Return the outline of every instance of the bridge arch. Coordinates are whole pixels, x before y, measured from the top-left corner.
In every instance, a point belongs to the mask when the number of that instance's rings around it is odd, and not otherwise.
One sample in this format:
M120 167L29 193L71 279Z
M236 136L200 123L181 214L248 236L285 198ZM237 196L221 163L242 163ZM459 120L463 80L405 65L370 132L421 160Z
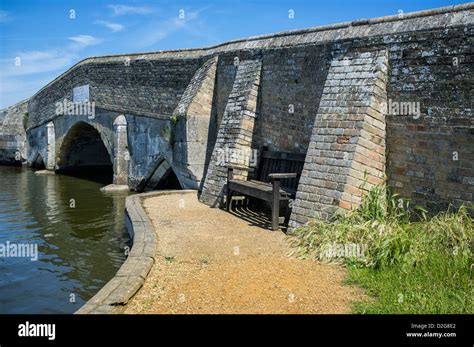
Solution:
M45 162L42 156L39 152L35 152L33 156L32 155L32 159L29 164L30 166L31 167L37 169L45 169Z
M112 180L113 166L114 160L113 151L109 143L98 129L91 124L83 121L79 121L72 126L63 138L60 144L56 161L56 171L66 173L78 172L79 173L88 171L93 174L100 172L110 174L110 181Z
M182 189L183 185L180 181L179 176L176 171L170 163L164 156L160 156L151 166L140 186L138 190L145 191L155 190L178 189Z

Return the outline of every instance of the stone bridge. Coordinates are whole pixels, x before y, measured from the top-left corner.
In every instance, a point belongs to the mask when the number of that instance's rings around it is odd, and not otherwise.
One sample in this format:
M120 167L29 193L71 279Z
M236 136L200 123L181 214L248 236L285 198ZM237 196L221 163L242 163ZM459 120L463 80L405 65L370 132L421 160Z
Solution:
M207 158L212 150L208 145L208 139L213 133L212 97L206 94L213 89L217 59L212 58L200 66L183 92L173 112L167 115L129 109L128 105L102 105L101 96L114 91L117 86L102 85L96 88L91 82L95 79L89 77L88 83L81 89L97 90L98 102L90 100L75 102L74 87L71 94L51 104L46 104L45 108L35 103L36 95L29 103L29 120L33 125L38 119L40 124L29 127L27 131L27 162L34 167L44 167L48 170L61 172L81 168L93 170L99 167L111 167L113 171L113 183L117 185L127 185L134 190L169 188L189 188L196 189L200 187ZM144 93L144 97L152 99L161 97L155 94L156 90L150 89L150 94ZM125 102L130 101L134 96L124 94ZM53 88L46 86L46 92L51 93ZM124 70L130 67L124 64ZM131 90L135 86L127 85ZM44 103L44 96L39 100ZM147 69L146 65L141 69Z
M229 150L236 154L264 148L305 154L306 159L290 221L291 228L306 222L311 218L326 218L338 209L352 209L361 202L361 184L367 179L365 190L387 178L388 183L397 193L433 210L445 209L449 204L468 203L474 201L474 123L472 115L473 65L473 3L432 10L351 22L242 39L207 48L88 58L80 62L48 84L27 101L26 126L26 149L19 152L31 165L59 171L82 166L108 166L113 168L114 184L127 185L133 190L158 189L175 186L198 189L202 201L213 206L221 205L225 186L225 171L221 154ZM80 104L92 103L92 115L62 106L72 102ZM250 165L247 157L239 158L240 164ZM20 106L3 113L22 112Z

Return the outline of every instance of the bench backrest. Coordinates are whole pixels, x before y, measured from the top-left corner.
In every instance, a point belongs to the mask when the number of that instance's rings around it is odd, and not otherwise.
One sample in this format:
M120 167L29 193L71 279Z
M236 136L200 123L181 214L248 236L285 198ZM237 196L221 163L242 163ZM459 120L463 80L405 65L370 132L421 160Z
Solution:
M298 153L280 152L268 151L264 150L261 154L257 172L257 180L265 182L270 182L268 175L272 173L294 173L301 174L304 164L305 158L305 154ZM281 179L281 187L296 191L298 185L299 175L297 178L287 179Z

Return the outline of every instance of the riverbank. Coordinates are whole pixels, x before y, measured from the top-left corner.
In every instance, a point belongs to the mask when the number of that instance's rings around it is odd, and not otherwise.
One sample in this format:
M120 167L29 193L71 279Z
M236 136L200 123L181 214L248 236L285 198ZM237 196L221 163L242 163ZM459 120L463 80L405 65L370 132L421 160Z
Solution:
M269 231L219 209L212 209L198 201L195 191L168 195L151 196L143 200L144 207L153 224L157 239L155 261L144 282L143 286L124 308L125 313L351 313L351 303L363 296L360 289L342 284L346 274L343 267L287 257L290 248L283 233Z
M419 205L409 209L409 203L394 195L385 184L372 188L363 198L359 208L344 215L340 215L329 222L314 220L310 224L295 231L292 241L295 251L298 255L317 260L330 260L345 265L349 272L348 281L364 288L372 299L356 303L355 311L360 313L379 314L472 314L474 310L473 264L474 222L472 218L474 211L474 205L452 207L431 217ZM364 249L363 256L335 256L335 252L327 252L337 245L361 245Z

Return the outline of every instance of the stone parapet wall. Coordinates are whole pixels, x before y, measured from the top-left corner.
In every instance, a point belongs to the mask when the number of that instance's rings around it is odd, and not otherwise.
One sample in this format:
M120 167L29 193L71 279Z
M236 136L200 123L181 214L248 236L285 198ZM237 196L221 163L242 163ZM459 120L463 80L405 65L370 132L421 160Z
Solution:
M155 117L169 117L172 113L186 88L196 71L202 64L202 59L174 60L144 60L136 57L129 60L123 57L115 61L99 61L81 65L66 74L48 87L41 90L32 98L29 107L30 118L28 126L33 127L43 124L57 116L56 103L66 100L73 101L73 88L80 86L88 85L90 93L90 102L94 102L98 108L119 110L123 112L129 111L139 115L150 114Z
M474 3L460 5L379 18L368 19L247 38L228 42L212 47L197 49L140 53L88 58L78 63L40 90L32 99L30 111L34 116L29 126L36 126L40 122L44 122L54 115L52 107L47 105L67 97L71 99L72 95L64 93L73 87L91 82L91 92L93 99L103 107L121 105L132 108L137 112L150 112L164 115L171 114L190 80L196 71L209 56L231 54L236 55L246 51L258 51L305 46L324 45L342 42L363 40L368 41L382 38L384 43L393 42L388 37L401 34L452 28L472 25L474 21L472 14Z

